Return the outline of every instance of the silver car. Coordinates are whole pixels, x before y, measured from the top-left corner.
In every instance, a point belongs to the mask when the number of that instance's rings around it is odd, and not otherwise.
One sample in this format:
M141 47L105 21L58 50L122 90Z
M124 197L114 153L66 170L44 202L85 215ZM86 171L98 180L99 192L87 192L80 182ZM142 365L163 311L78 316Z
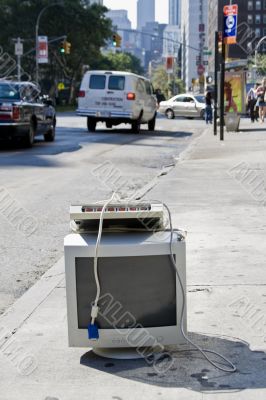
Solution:
M160 102L159 108L158 112L164 115L169 119L173 119L178 116L183 117L194 118L198 117L204 119L205 117L205 96L203 95L180 94L175 96L168 100Z

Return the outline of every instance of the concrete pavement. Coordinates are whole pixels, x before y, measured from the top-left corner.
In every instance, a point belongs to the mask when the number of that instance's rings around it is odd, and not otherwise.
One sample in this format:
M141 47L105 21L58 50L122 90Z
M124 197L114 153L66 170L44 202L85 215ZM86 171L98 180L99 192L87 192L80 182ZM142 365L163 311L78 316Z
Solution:
M139 135L132 134L128 125L123 125L107 130L104 124L98 124L96 133L88 133L86 126L86 118L64 115L60 115L57 122L56 141L50 144L38 137L32 149L25 149L14 146L0 147L0 309L0 315L63 256L62 238L68 229L69 217L69 205L83 201L105 199L111 191L122 189L122 195L128 195L154 183L166 165L175 164L175 160L194 138L200 135L205 126L203 120L168 120L164 118L158 118L155 132L149 132L145 125ZM108 161L117 175L105 185L91 172Z
M126 400L137 399L207 399L266 399L266 277L265 266L266 253L265 238L266 227L265 214L266 192L265 174L266 164L266 134L261 125L250 125L245 119L241 124L242 132L227 134L223 143L214 138L210 128L182 155L176 167L157 181L157 185L147 194L147 198L162 200L169 205L173 213L174 226L187 230L188 328L191 338L203 347L218 351L236 364L238 371L234 374L222 373L211 366L195 351L177 353L172 349L174 364L166 374L159 374L144 361L113 361L97 358L87 349L70 349L67 345L64 269L62 260L53 267L0 318L0 400L64 400L83 399L96 400L109 399Z

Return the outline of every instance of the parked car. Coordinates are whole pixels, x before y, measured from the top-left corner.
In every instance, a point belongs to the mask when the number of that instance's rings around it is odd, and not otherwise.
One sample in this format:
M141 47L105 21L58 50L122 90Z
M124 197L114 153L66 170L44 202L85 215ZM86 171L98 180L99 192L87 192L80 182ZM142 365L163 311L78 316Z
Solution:
M132 132L139 133L141 124L148 124L149 131L154 131L157 111L157 101L150 81L144 77L127 72L115 71L88 71L84 76L81 85L78 97L78 106L77 113L78 115L87 117L87 127L90 132L95 132L97 121L105 122L107 128L124 123L131 124Z
M0 139L13 139L17 138L22 139L27 148L33 145L35 136L39 135L43 135L45 141L54 141L55 137L56 117L55 110L50 99L46 97L41 97L38 87L32 83L26 82L0 81Z
M204 119L205 117L205 107L206 109L205 100L205 96L203 95L180 94L173 97L166 101L160 102L159 108L158 112L164 115L169 119L173 119L178 116L192 118L198 117Z

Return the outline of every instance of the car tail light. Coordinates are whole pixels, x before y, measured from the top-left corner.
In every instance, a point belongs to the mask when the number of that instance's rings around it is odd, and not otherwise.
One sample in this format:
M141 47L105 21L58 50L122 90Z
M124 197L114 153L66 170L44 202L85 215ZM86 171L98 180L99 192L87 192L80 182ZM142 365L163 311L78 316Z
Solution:
M21 119L20 118L20 108L16 106L14 106L12 112L12 119L17 120Z
M136 98L136 97L135 93L131 92L127 93L127 100L135 100Z
M78 97L80 98L84 98L85 96L85 91L84 90L80 90L78 93Z

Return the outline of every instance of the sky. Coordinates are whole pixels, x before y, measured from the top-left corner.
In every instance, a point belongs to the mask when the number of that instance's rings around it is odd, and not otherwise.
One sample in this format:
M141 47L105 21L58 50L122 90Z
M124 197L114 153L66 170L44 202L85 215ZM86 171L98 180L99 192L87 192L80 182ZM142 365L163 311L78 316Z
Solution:
M136 28L136 8L137 0L104 0L104 4L107 8L112 9L124 9L128 10L129 19L131 20L133 29ZM160 22L161 23L168 23L168 1L166 0L155 0L156 2L156 21Z

